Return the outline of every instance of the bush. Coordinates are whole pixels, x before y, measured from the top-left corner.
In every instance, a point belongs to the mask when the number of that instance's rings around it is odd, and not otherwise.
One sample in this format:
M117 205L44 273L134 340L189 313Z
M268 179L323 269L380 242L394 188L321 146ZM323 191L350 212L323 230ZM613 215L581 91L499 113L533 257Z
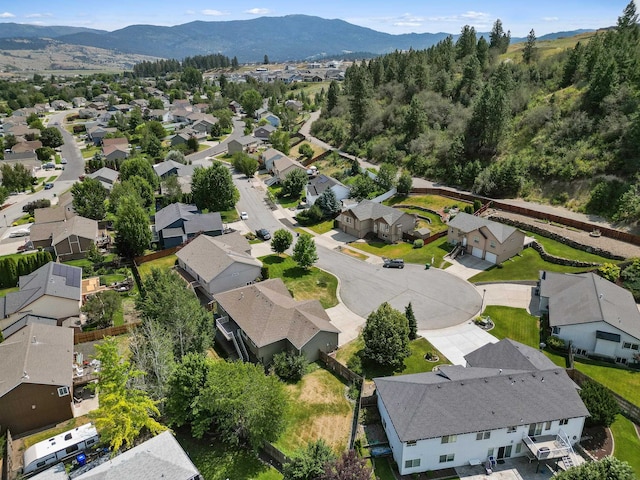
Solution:
M415 239L413 243L413 248L415 249L422 248L424 245L424 241L421 239Z
M274 355L272 366L273 372L283 381L295 383L302 379L306 371L308 363L306 357L302 354L296 354L288 352L281 352Z
M472 206L470 205L466 205L464 208L464 212L468 214L473 214L474 212L474 210Z
M619 406L612 394L607 388L596 382L592 381L587 381L581 385L580 396L585 404L590 414L586 421L587 425L596 425L608 427L612 424L620 410Z
M314 204L312 207L301 212L295 217L301 225L312 225L320 222L324 217L323 213L319 206Z
M266 280L270 278L269 275L269 267L267 266L262 266L261 269L261 276L263 280Z
M566 345L564 340L556 336L552 336L554 335L548 337L546 342L549 347L556 350L566 350Z

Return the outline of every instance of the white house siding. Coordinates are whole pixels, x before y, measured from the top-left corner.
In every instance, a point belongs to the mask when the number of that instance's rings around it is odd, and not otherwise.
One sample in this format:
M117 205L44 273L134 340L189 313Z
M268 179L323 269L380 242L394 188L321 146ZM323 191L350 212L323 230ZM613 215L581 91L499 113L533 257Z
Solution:
M554 334L568 343L570 341L575 349L586 350L588 354L596 354L596 331L611 333L620 335L621 340L612 351L611 358L624 358L628 362L633 360L633 354L640 354L640 350L635 350L628 348L623 348L625 343L640 345L640 340L605 322L592 322L592 323L568 325L562 325L558 327L560 331ZM604 342L611 343L605 339Z
M330 188L332 189L335 195L337 200L340 201L349 197L350 193L350 189L344 186L338 185L334 185ZM306 199L306 203L311 206L313 206L320 195L311 195L307 189Z
M509 458L524 456L528 448L523 443L517 452L517 446L523 442L523 438L529 434L529 424L517 426L516 431L509 434L507 427L490 431L489 439L476 440L477 432L457 435L455 442L442 444L442 437L419 440L413 446L400 442L382 402L379 398L378 405L383 425L393 453L393 457L397 464L401 475L408 475L433 470L468 465L470 460L476 460L485 461L493 448L493 456L497 458L500 447L511 447ZM556 435L561 429L573 444L579 440L584 424L584 417L569 419L568 424L561 426L559 420L552 421L549 429L545 430L546 425L542 426L542 435ZM420 459L420 465L416 467L406 468L405 461ZM453 461L440 463L440 456L454 454Z

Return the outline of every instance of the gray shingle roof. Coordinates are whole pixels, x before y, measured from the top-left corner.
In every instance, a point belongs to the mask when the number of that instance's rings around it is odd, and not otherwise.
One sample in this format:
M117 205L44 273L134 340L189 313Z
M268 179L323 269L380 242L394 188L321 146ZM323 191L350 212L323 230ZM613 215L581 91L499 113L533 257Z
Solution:
M390 207L368 200L363 200L349 210L361 221L371 219L377 219L381 218L391 225L397 222L402 216L407 215L406 213L400 210Z
M593 273L577 274L561 274L550 272L544 272L544 279L541 279L541 296L549 297L549 318L551 326L571 325L596 322L602 321L629 334L640 340L640 314L632 294L627 290Z
M155 480L161 478L176 480L190 480L200 473L173 436L170 431L164 431L158 435L94 468L76 478L76 480L122 480L126 479L147 480Z
M479 229L483 227L487 228L500 243L504 243L516 230L514 227L493 221L482 217L476 216L462 212L460 212L452 219L448 223L449 226L456 228L466 233Z
M35 323L31 323L17 332L0 344L0 397L4 395L22 383L71 386L72 382L73 348L73 329Z
M403 442L451 435L455 435L548 421L587 416L588 412L577 392L577 387L563 369L501 374L495 368L490 375L485 368L450 366L440 374L432 372L374 379L378 395L388 412L394 428ZM456 370L466 377L462 380L446 378L446 371L452 376Z
M250 255L241 244L240 237L249 246L248 241L238 233L236 232L230 234L214 237L210 237L206 235L200 235L185 246L176 253L177 257L192 269L203 281L208 283L236 262L254 266L261 267L262 263ZM233 237L231 240L225 237Z
M216 294L216 300L229 315L251 339L259 348L276 342L286 338L299 350L314 337L319 331L325 331L339 333L338 329L331 324L328 316L318 300L303 301L299 302L293 299L281 279L278 278Z
M185 219L198 212L196 205L189 205L181 203L173 203L156 212L155 217L156 231L162 230L176 221L181 219Z
M81 288L82 268L50 262L30 274L19 277L19 291L7 293L2 304L4 316L10 315L16 312L45 295L81 301Z
M323 174L320 174L310 180L307 185L307 191L311 193L311 195L316 196L322 194L325 190L329 189L335 185L343 185L339 181L331 177L329 177Z
M94 179L107 181L107 182L112 184L116 182L119 176L119 172L115 170L111 169L107 167L103 167L98 170L92 173L87 175L89 177Z
M551 360L538 350L518 342L506 338L496 343L490 343L479 348L465 356L468 366L475 367L494 368L507 368L517 370L545 370L556 369L557 367Z

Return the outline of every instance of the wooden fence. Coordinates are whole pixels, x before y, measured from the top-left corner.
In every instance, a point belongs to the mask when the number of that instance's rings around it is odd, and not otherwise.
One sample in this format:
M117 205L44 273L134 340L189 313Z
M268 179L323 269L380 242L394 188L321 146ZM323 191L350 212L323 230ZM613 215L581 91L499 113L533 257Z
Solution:
M616 393L608 389L618 404L622 413L636 424L640 424L640 407L634 404ZM599 383L584 373L574 368L571 368L566 370L569 375L579 386L588 381Z
M133 258L136 265L140 265L140 264L154 260L172 255L180 248L176 246L177 247L173 247L155 252L150 254L137 257Z
M74 344L78 344L83 343L100 340L108 336L117 336L128 332L135 328L140 323L136 322L92 331L78 333L74 334Z
M285 454L272 444L268 442L264 442L262 446L261 451L269 460L270 464L279 471L282 472L282 466L287 463L291 460Z
M5 436L5 443L4 447L2 451L3 456L1 476L2 480L8 480L14 469L12 461L13 455L13 444L12 437L8 429ZM13 474L12 477L16 477Z
M344 365L338 361L334 358L322 351L319 351L319 357L321 361L325 364L328 370L330 370L338 375L349 383L355 383L357 384L362 382L363 378L359 375L349 369Z

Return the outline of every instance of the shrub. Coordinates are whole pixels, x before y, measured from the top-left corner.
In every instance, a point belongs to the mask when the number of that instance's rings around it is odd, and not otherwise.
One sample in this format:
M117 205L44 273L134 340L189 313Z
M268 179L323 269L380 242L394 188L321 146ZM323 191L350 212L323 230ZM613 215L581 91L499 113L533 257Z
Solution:
M288 352L281 352L274 355L272 367L273 371L281 380L294 383L299 381L305 374L308 363L306 357L302 354L296 354Z
M586 421L587 425L599 425L607 427L611 425L615 419L616 415L621 412L619 406L612 394L607 388L596 382L592 381L587 381L581 385L580 396L585 404L590 414Z
M324 217L323 213L319 206L314 204L312 207L301 212L295 217L301 225L310 225L315 224L321 221Z
M474 212L473 207L470 205L466 205L464 208L464 212L468 214L473 214Z
M424 241L421 239L415 239L413 243L413 248L415 249L422 248L424 245Z
M261 269L261 276L263 280L266 280L270 278L269 275L269 267L267 266L262 266Z
M549 347L553 349L560 350L564 350L566 349L566 345L564 340L556 336L552 336L554 335L548 337L546 342Z

